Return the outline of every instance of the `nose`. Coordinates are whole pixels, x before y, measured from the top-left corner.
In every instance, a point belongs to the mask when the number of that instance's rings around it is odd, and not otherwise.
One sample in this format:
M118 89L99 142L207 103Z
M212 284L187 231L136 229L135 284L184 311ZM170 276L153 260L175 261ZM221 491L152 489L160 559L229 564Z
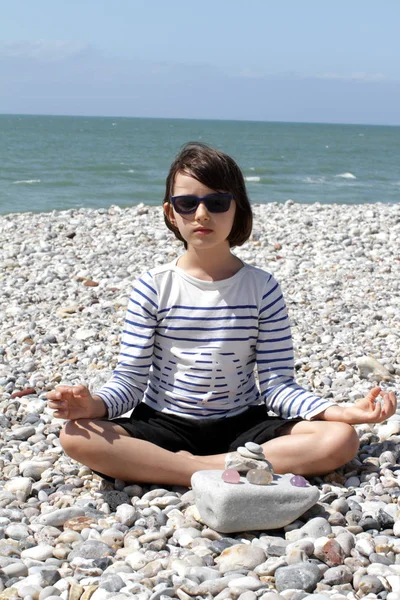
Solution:
M196 220L200 220L201 221L205 220L209 220L209 214L204 202L200 202L196 210L195 215Z

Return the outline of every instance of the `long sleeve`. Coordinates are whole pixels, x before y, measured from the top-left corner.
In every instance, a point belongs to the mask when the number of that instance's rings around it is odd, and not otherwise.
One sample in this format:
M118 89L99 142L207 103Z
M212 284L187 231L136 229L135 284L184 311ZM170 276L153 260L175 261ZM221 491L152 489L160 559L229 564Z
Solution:
M286 307L280 287L276 280L270 275L263 295L259 315L259 335L256 350L256 360L261 394L266 403L268 409L283 418L292 418L301 417L308 420L335 403L323 399L304 389L294 381L294 365L292 337Z
M153 361L153 350L158 307L157 294L151 274L149 272L136 281L129 301L121 339L121 348L117 366L110 380L96 393L106 404L109 418L114 418L131 410L141 402L148 383L149 372Z

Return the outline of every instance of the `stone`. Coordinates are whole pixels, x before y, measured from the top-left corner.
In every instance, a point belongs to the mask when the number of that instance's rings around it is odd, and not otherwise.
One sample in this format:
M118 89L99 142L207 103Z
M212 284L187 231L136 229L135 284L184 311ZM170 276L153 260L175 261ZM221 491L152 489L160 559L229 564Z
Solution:
M111 491L107 491L101 492L105 502L109 505L111 512L116 511L119 505L126 504L130 504L130 498L126 492L114 490L109 490Z
M331 586L337 585L341 585L347 583L351 583L353 579L353 574L350 568L344 565L339 566L330 568L324 573L323 582Z
M237 452L233 452L227 454L225 458L225 469L233 469L237 470L240 474L246 474L249 470L253 469L262 468L263 461L249 458L242 456Z
M361 579L357 588L365 595L372 593L373 594L377 594L385 589L381 581L377 576L369 575L364 575Z
M27 477L32 479L35 481L39 481L41 478L42 473L46 470L52 467L51 463L40 463L35 464L31 464L25 467L22 473L24 477Z
M247 576L243 577L239 577L228 582L228 587L233 591L238 590L240 593L240 590L248 590L255 591L263 587L263 583L257 578L253 576Z
M326 564L330 567L335 567L343 564L345 556L342 548L336 540L325 537L322 537L315 540L314 549L314 556Z
M289 589L294 589L303 590L310 593L314 591L318 582L322 579L322 575L317 565L313 563L298 563L300 564L291 565L278 568L275 573L275 584L278 591L279 592Z
M133 525L135 521L138 516L137 510L130 504L123 503L117 506L116 513L116 518L124 525L129 527Z
M26 565L21 561L17 561L2 567L2 573L9 579L15 577L24 577L28 576L28 569Z
M215 558L215 562L217 563L220 573L224 574L228 572L242 569L251 570L265 561L266 557L265 552L262 548L256 546L245 544L236 544L224 550L219 557Z
M256 460L263 460L264 458L264 454L262 453L256 453L252 452L247 448L243 446L241 446L237 448L237 452L242 456L246 458L248 458Z
M36 390L33 388L25 388L27 389L17 391L12 393L10 397L12 399L17 398L21 398L28 395L32 395L36 393ZM21 438L16 438L19 439Z
M385 381L393 381L394 379L391 373L379 362L371 356L367 356L357 359L357 366L359 370L359 374L361 378L367 379L369 375L374 375L377 379Z
M319 492L316 487L296 488L289 483L293 474L276 475L269 486L253 485L246 480L240 485L228 485L221 479L222 471L213 471L198 471L193 474L191 481L197 508L204 523L212 529L224 533L253 530L264 530L280 528L285 526L294 521L317 502L319 498Z
M12 479L11 479L4 484L4 488L8 491L12 493L21 492L26 496L30 495L32 488L32 482L29 478L25 477L17 477Z
M312 519L310 519L302 528L291 531L286 534L286 539L293 541L299 540L303 538L307 538L316 539L325 536L327 536L332 533L332 529L330 525L326 518L320 517L316 517Z
M270 471L266 469L252 469L246 474L246 478L249 483L256 485L267 485L271 483L274 477Z
M96 540L90 540L90 539L82 543L75 545L68 557L68 561L71 561L75 558L94 559L101 558L107 556L113 555L114 553L113 549L109 546L103 542Z
M245 448L246 448L251 452L255 453L256 454L264 454L264 450L262 446L254 442L246 442L245 444Z
M248 590L249 591L242 592L239 597L238 600L257 600L257 596L254 591Z
M56 527L62 526L66 522L71 519L85 515L85 511L83 508L75 507L70 507L68 508L57 509L49 513L43 514L38 518L38 522L44 525Z
M72 583L72 584L69 590L68 596L68 600L80 600L84 591L84 590L83 586L82 586L77 583Z
M99 587L106 590L110 592L119 592L123 588L125 584L121 577L117 574L108 574L102 576L99 583Z
M176 592L175 588L171 587L167 587L163 589L152 593L149 599L150 600L160 600L161 596L165 596L172 597L174 596Z
M234 484L239 484L240 482L240 476L239 472L234 469L228 469L224 471L223 472L221 476L221 477L224 482Z
M26 426L21 426L16 428L11 431L9 435L9 439L14 440L24 441L36 433L36 430L34 426L28 425Z
M76 517L66 520L63 525L65 530L69 530L77 532L81 532L84 529L88 528L92 525L94 525L98 522L92 517L80 516L81 517Z
M44 561L49 558L53 557L53 547L49 545L37 545L39 546L34 546L25 550L21 551L21 558L25 559L26 558L32 559L40 561Z
M387 441L392 436L400 434L400 421L389 419L385 425L380 425L378 433L381 441Z
M87 329L81 328L83 329L79 329L75 334L76 339L81 341L96 337L97 335L97 331L93 329Z
M54 597L58 597L59 599L60 594L60 590L57 588L53 586L46 586L46 587L42 589L39 595L38 600L46 600L49 598Z
M299 475L294 475L290 480L290 482L293 486L298 487L306 487L309 485L306 479L303 477Z

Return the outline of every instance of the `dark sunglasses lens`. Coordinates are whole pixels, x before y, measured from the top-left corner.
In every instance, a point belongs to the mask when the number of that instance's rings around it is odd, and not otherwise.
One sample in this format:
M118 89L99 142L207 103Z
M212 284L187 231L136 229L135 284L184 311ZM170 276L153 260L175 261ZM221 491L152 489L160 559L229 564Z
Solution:
M219 194L214 195L210 195L205 202L207 208L210 212L219 213L225 212L229 210L231 199L230 195Z
M194 212L198 204L198 199L194 196L181 196L174 199L174 207L177 212L181 214Z

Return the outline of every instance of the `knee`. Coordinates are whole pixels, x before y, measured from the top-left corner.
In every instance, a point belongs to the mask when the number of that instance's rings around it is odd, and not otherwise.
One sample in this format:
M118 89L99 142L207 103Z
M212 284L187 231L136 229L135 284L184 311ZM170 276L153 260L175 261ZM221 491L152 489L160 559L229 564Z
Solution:
M68 421L61 430L59 438L63 450L72 458L78 460L83 448L85 440L87 437L88 431L85 425L85 420L79 420L77 421Z
M334 423L329 423L327 428L329 433L326 437L328 455L332 457L333 462L340 466L352 460L357 454L359 447L359 439L356 431L350 424L336 422Z

